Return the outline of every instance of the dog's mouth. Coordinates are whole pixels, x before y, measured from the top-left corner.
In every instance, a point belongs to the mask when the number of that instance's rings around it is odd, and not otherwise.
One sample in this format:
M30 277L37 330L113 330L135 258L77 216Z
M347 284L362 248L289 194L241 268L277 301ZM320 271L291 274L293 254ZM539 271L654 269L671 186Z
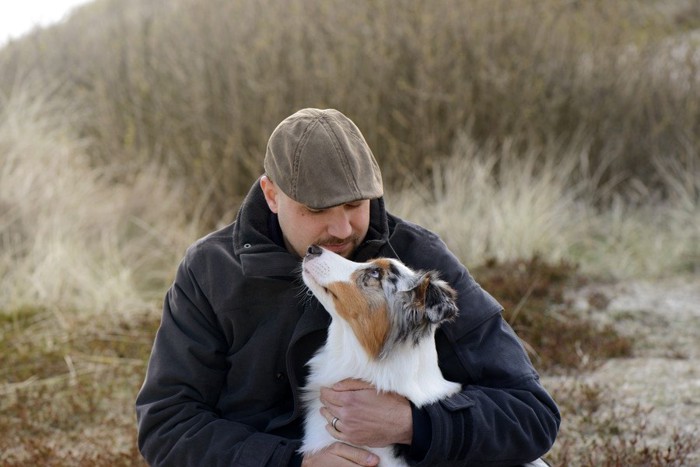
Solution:
M323 291L328 295L332 297L333 299L337 299L337 295L330 289L322 286Z
M314 276L310 270L305 264L303 268L304 276L304 280L308 288L315 294L320 291L324 293L324 294L333 298L337 298L336 294L328 287L320 283Z
M337 296L331 289L316 282L315 283L315 289L320 289L325 295L330 297L337 300ZM314 289L311 290L314 291Z

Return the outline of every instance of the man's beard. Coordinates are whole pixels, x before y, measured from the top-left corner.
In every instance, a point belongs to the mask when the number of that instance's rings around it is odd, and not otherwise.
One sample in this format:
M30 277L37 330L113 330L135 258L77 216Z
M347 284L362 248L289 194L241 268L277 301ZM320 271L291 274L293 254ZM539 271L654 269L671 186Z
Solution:
M342 245L351 245L351 246L344 256L349 256L356 249L362 239L357 234L353 234L343 239L340 239L336 237L327 237L319 239L316 242L317 245L330 247Z

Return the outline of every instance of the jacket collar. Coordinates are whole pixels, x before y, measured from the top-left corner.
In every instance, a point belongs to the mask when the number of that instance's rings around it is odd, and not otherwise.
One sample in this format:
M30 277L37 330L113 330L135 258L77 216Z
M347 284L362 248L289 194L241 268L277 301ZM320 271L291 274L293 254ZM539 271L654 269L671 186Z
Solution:
M243 274L247 276L299 276L300 259L286 250L286 248L273 240L277 235L272 230L275 224L270 222L270 218L273 214L269 209L258 179L250 189L239 210L234 227L233 244L235 254L239 258ZM378 256L383 247L388 244L388 222L383 198L370 200L370 225L365 240L358 248L353 256L354 261L363 261Z

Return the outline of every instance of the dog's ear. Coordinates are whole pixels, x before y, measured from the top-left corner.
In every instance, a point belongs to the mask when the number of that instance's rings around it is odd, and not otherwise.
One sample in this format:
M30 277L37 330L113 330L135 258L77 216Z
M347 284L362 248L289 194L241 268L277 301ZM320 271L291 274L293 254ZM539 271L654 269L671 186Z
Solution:
M396 300L392 301L392 324L390 333L380 354L380 359L388 355L396 344L406 342L418 345L421 339L436 328L434 327L442 322L454 319L459 312L455 302L457 293L444 281L439 278L436 272L419 273L411 280L412 286L397 293Z
M413 299L418 309L424 310L425 317L429 322L437 324L445 321L454 319L457 315L458 309L455 302L456 298L456 291L444 281L439 278L437 272L431 271L422 274L413 290L414 295Z

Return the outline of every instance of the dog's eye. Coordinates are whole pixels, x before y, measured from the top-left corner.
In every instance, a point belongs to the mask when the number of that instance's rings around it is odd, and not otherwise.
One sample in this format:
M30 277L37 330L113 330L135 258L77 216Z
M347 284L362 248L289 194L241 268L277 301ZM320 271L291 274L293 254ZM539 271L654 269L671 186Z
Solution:
M381 270L378 268L372 268L367 270L366 275L370 278L378 280L381 279Z

